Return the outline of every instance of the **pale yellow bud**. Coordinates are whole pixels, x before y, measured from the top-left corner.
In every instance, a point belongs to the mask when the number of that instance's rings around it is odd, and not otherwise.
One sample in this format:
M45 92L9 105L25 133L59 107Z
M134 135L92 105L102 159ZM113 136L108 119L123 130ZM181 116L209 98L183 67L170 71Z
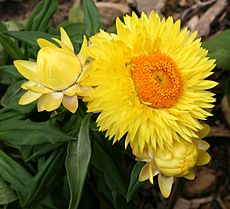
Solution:
M46 47L42 47L44 48L41 48L38 54L37 63L37 72L40 82L41 83L45 86L55 90L62 90L74 84L79 76L79 75L81 71L81 65L77 57L74 53L73 51L68 51L62 48Z
M198 150L197 146L195 142L187 143L175 142L172 149L170 150L163 150L165 151L159 150L159 151L155 153L155 162L157 167L160 172L161 173L167 176L173 176L177 177L184 176L188 175L191 171L191 170L196 164L198 157Z

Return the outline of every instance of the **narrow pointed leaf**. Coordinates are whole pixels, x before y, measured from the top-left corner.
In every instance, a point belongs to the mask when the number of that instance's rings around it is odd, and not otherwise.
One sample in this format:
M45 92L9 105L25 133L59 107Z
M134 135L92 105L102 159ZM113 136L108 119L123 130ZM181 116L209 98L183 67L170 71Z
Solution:
M6 205L18 199L18 197L14 190L11 188L9 186L0 176L0 205Z
M139 162L137 162L133 168L132 172L131 173L129 185L127 194L126 195L126 200L129 202L133 197L133 196L137 191L137 189L141 186L141 182L139 182L138 177L139 179L139 174L143 166L143 163Z
M0 84L9 85L14 83L23 78L17 71L15 67L12 65L6 65L4 66L0 66Z
M105 151L96 140L93 141L93 145L92 162L93 166L103 173L106 184L107 184L111 191L116 191L116 192L125 196L126 194L126 189L124 180L123 180L119 171L115 164L118 162L114 162L112 159Z
M31 30L35 31L39 30L40 31L44 31L47 29L49 21L58 8L58 4L57 0L42 0L36 7L33 11L33 12L29 20L26 25L26 30Z
M26 184L32 177L30 173L18 163L1 150L0 151L0 173L3 180L10 184L11 188L13 188L16 192L18 195L20 199L20 201L24 201L27 195Z
M23 207L28 206L32 203L41 198L45 196L44 191L48 191L57 184L59 174L63 165L63 163L65 147L62 148L57 150L53 152L38 171L38 172L29 182L28 180L26 184L27 192L28 190L26 199L23 203Z
M68 135L58 128L50 123L49 121L45 122L34 122L29 120L9 119L11 120L1 121L0 124L0 141L3 141L8 144L11 145L17 146L22 145L36 145L48 142L52 144L57 144L70 141L70 140L74 140L77 139Z
M89 37L99 32L100 24L100 18L98 10L93 0L84 0L83 3L83 7L84 15L83 22L85 23L86 27L86 35Z
M67 178L69 185L70 193L70 197L69 208L67 209L77 209L80 201L86 176L87 174L89 164L91 156L91 145L90 141L89 132L90 114L88 114L84 119L82 122L78 136L78 140L69 142L67 151L67 155L65 164L66 164Z
M16 59L22 59L23 57L21 50L19 48L15 42L5 35L1 33L0 34L0 43L2 46L10 56L11 58Z

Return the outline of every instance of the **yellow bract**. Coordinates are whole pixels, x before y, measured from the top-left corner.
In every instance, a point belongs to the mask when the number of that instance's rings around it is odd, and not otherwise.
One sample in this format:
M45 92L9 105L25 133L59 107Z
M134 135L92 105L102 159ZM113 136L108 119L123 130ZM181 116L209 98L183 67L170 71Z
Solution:
M83 44L79 54L75 55L73 46L68 36L62 27L61 30L61 40L54 38L53 39L57 44L52 43L44 39L38 39L38 43L41 48L38 53L37 62L18 60L14 61L14 64L17 69L28 81L22 84L22 88L28 91L20 98L19 103L23 105L30 103L38 99L38 111L44 111L42 110L51 111L57 109L62 103L69 111L74 112L78 109L78 96L85 96L90 88L81 85L80 81L85 69L85 62L88 56L86 52L87 44L86 38L84 38Z

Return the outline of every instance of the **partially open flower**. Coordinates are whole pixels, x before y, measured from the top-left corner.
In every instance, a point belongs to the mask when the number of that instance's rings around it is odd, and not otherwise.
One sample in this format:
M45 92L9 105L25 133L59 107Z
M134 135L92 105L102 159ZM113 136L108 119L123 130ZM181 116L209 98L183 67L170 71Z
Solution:
M143 153L139 154L140 153L134 153L136 156L138 161L142 161L146 162L140 173L139 178L140 181L144 181L149 179L150 182L153 183L153 177L158 174L158 181L161 192L163 196L167 198L170 194L173 182L175 177L183 177L192 180L195 176L194 171L194 167L206 164L210 161L210 155L206 152L209 147L209 145L206 141L199 139L189 142L175 142L173 145L173 149L170 150L168 149L163 150L159 149L158 151L154 152L145 148Z
M44 39L37 39L38 43L41 48L38 53L37 62L18 60L14 61L14 64L17 69L28 81L22 84L22 88L28 91L19 99L19 104L25 105L38 99L38 111L52 111L58 108L62 103L69 111L74 112L78 109L78 96L84 96L89 88L81 86L80 79L84 71L84 68L87 57L86 51L87 45L87 41L85 37L79 54L75 55L73 46L66 32L65 32L63 28L60 29L61 35L61 40L54 38L53 39L60 47Z

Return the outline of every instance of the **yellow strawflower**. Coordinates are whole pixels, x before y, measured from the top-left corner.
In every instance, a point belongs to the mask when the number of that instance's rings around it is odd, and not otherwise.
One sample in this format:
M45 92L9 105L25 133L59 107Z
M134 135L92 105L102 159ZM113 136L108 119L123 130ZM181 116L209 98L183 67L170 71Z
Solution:
M143 181L148 180L153 184L153 177L158 174L158 182L162 195L167 198L170 194L173 183L176 177L183 177L191 180L195 178L194 169L195 166L200 166L206 164L210 161L210 155L206 152L210 145L206 141L199 139L197 139L190 142L182 141L179 142L175 141L172 149L160 150L155 151L150 150L146 147L142 153L134 153L136 160L146 162L141 171L139 175L139 181ZM200 135L203 137L205 135ZM207 126L204 127L207 128Z
M90 39L91 43L88 51L92 61L82 81L86 85L91 85L93 89L85 100L88 102L88 112L100 113L97 120L100 131L106 131L106 135L115 142L125 136L125 145L130 144L134 152L142 152L145 147L151 150L169 150L178 142L186 142L191 144L193 138L198 138L196 133L203 127L198 120L204 120L211 115L206 109L213 107L214 98L214 94L208 91L218 83L205 79L213 73L211 72L215 65L215 60L210 60L207 56L207 51L201 47L200 39L195 39L197 33L190 33L187 28L180 30L180 21L173 22L172 17L161 20L158 15L152 12L148 18L143 12L139 19L133 12L132 16L124 16L124 24L117 18L116 22L117 34L111 34L101 31Z
M28 91L19 99L19 104L25 105L38 99L38 111L52 111L58 108L62 103L70 112L75 112L78 107L78 96L84 96L88 89L88 87L82 86L79 80L84 71L84 67L87 57L86 49L87 47L87 41L85 37L84 39L81 50L78 55L75 55L73 46L70 39L64 29L60 27L61 40L54 38L53 39L60 47L44 39L38 39L37 41L41 49L39 51L37 57L37 62L18 60L14 61L14 64L17 69L25 78L29 80L22 84L22 88Z

